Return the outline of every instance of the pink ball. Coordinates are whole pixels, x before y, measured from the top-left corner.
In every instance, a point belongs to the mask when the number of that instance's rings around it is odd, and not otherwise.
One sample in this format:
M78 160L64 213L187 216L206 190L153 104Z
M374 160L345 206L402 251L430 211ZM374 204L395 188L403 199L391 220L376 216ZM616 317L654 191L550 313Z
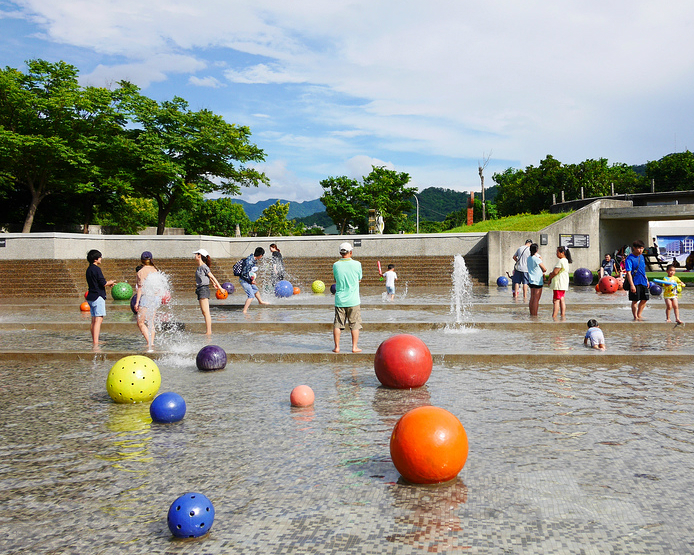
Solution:
M304 385L300 385L293 389L290 395L290 401L292 406L297 407L307 407L313 405L315 398L313 390L308 386Z

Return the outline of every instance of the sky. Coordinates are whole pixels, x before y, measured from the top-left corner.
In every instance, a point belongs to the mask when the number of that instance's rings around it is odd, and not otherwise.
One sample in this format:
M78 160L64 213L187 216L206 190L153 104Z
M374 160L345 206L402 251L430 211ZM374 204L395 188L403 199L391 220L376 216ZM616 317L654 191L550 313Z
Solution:
M63 60L79 68L81 84L111 87L123 78L138 85L146 96L162 101L179 95L188 101L192 110L210 109L228 122L250 127L251 141L265 151L265 162L256 166L271 179L271 186L243 189L242 199L251 202L272 198L300 201L316 199L323 193L319 181L332 176L363 177L375 165L410 174L412 187L480 191L479 166L485 162L485 187L491 186L493 173L537 164L549 154L565 164L606 157L610 163L640 164L694 147L694 1L605 0L489 0L485 2L464 0L252 0L0 0L0 63L23 70L28 59Z

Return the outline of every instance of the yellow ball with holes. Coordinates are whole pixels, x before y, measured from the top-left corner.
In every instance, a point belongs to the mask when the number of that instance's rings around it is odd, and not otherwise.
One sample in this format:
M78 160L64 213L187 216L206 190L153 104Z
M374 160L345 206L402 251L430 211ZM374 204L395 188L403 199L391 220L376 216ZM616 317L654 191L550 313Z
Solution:
M136 403L148 401L152 401L161 386L161 376L158 368L154 361L147 357L139 355L132 355L121 359L112 366L107 378L107 390L110 397L117 403Z
M317 280L312 283L311 287L313 292L319 294L319 293L323 293L325 290L325 286L324 282L320 280Z

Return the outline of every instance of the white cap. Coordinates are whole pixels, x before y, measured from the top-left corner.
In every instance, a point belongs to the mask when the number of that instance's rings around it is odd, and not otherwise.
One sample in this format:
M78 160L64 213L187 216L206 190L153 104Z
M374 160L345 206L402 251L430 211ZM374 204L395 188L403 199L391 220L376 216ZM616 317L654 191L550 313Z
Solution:
M208 251L207 251L204 249L199 249L192 254L200 254L201 256L208 257L209 255Z
M352 246L349 242L345 242L339 245L339 252L342 253L353 252L353 248Z

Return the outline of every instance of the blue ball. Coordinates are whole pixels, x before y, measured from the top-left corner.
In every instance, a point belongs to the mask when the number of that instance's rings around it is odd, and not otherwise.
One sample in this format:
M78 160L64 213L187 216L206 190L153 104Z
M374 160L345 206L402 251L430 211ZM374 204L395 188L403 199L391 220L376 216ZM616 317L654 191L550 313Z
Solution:
M336 284L332 284L330 287L330 291L334 296L336 293Z
M505 276L501 276L497 278L496 282L497 286L502 287L506 287L509 285L509 281L507 277Z
M215 512L212 503L205 495L198 493L186 493L175 500L170 507L167 516L167 523L173 535L180 538L190 538L203 536L208 533L212 526Z
M573 277L573 281L575 285L582 286L587 286L592 284L594 276L592 271L586 268L579 268L574 271Z
M172 423L182 420L186 412L186 404L183 398L176 393L171 392L167 392L159 395L153 400L150 406L150 414L153 421L163 423Z
M227 291L229 295L233 294L235 290L235 286L230 282L225 282L221 284L221 287Z
M204 371L209 371L220 370L226 367L227 357L225 350L216 345L207 345L199 351L196 357L196 365L199 370Z
M652 283L649 288L650 294L654 296L658 296L662 294L662 288L659 284L653 283Z
M291 297L294 293L292 284L288 281L284 280L280 280L275 286L275 295L278 297Z
M135 308L135 304L137 299L137 295L135 294L131 297L130 302L130 307L133 314L137 314L137 312Z

